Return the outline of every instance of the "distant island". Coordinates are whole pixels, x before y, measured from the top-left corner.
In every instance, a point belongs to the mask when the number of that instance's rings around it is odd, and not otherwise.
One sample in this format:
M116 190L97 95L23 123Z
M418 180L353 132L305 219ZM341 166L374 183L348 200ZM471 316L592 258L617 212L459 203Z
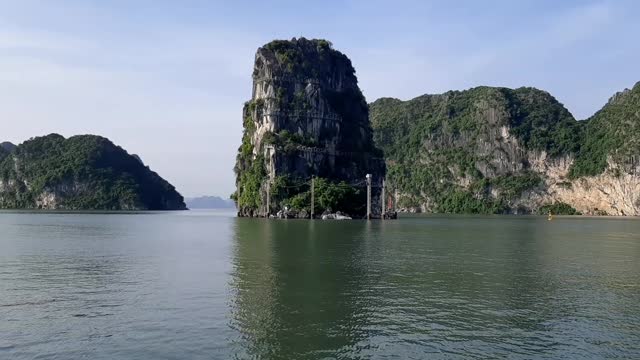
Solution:
M33 138L17 146L6 142L0 144L0 208L8 209L121 210L185 210L186 206L183 197L176 191L175 187L147 167L138 156L130 154L104 137L89 135L74 136L67 139L57 133L45 136Z
M228 199L224 199L220 197L216 196L203 196L199 197L194 197L185 199L188 209L234 209L235 205L233 201Z
M253 98L244 105L243 118L244 131L235 166L237 191L233 194L240 216L276 216L309 218L311 214L338 210L362 217L366 201L363 184L365 174L373 174L372 210L381 212L381 199L402 211L436 213L535 214L640 215L640 83L614 95L603 108L587 120L578 121L559 101L545 91L528 87L514 89L482 86L467 90L420 96L408 101L384 97L368 105L358 86L354 68L347 56L334 49L328 40L275 40L257 49L253 71ZM311 178L315 180L315 203L311 202ZM386 180L386 197L381 196L382 179Z

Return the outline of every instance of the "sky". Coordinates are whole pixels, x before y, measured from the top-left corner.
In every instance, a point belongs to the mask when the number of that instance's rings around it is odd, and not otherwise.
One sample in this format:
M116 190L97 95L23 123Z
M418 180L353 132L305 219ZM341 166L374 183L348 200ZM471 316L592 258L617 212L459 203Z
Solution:
M640 81L640 1L513 0L389 1L315 1L95 0L0 0L0 141L19 143L32 137L55 133L63 135L94 134L104 136L143 159L145 163L174 185L184 196L215 195L226 197L234 190L233 167L242 132L242 104L251 98L251 75L256 48L272 40L296 37L324 38L352 59L363 92L370 102L380 97L394 97L406 100L427 93L439 93L482 85L514 87L533 86L550 92L579 119L586 119L603 106L611 95Z

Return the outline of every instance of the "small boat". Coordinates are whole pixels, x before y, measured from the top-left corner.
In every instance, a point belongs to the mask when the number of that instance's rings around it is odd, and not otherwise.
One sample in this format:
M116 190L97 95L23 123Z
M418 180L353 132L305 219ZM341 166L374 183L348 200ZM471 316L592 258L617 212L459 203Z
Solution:
M331 214L326 214L322 215L321 219L324 220L349 220L353 219L351 217L338 212L339 213Z

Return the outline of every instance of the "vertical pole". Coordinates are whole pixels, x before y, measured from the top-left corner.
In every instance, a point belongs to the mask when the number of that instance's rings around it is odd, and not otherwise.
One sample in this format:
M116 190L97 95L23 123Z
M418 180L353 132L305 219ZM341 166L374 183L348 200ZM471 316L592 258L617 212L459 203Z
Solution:
M366 176L367 188L367 220L370 220L371 218L371 174L367 174Z
M267 177L266 198L266 218L269 218L270 210L270 192L271 178L272 180L271 174L272 176L271 167L271 149L268 145L265 149L265 152L266 158L268 162L268 168L269 173Z
M267 191L266 208L266 218L269 218L270 204L270 180L268 180L267 183Z
M313 176L312 175L311 182L311 208L310 213L311 215L311 219L314 219L315 200L315 180Z
M381 219L384 220L385 212L386 214L385 203L385 179L382 180L381 199Z

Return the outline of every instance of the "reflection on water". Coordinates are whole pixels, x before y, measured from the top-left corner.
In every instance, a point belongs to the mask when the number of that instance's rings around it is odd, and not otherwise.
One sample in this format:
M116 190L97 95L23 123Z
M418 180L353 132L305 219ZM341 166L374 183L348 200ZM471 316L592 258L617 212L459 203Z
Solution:
M396 221L359 221L339 222L238 219L228 214L200 212L141 214L57 214L0 212L0 359L246 359L306 359L541 358L640 358L640 221L632 219L562 218L549 222L543 217L406 217Z
M243 355L261 358L381 358L393 355L404 358L463 356L481 358L500 356L586 357L639 355L640 334L634 330L640 323L640 273L637 265L640 228L637 222L601 223L562 218L552 224L541 218L406 218L398 222L360 222L340 223L236 219L232 279L231 326L241 334L236 345Z
M366 319L371 316L369 298L366 294L366 270L363 263L357 260L360 254L365 253L367 245L362 224L317 224L304 221L280 222L238 219L236 223L236 245L234 252L232 326L240 331L242 346L248 354L266 356L270 358L313 358L332 357L341 352L350 353L350 358L357 358L359 343L367 338Z

